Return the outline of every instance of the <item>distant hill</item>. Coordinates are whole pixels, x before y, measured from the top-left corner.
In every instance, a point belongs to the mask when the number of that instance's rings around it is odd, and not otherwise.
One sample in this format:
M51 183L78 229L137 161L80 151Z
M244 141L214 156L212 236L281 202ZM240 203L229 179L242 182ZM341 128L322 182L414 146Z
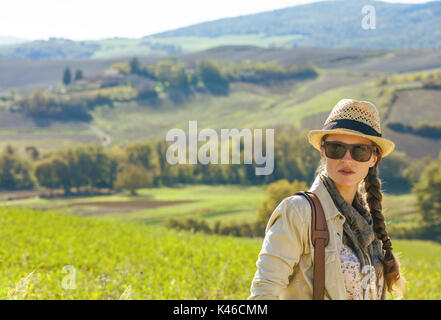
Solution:
M205 37L220 37L228 35L240 35L261 34L265 37L273 37L290 35L295 37L284 44L293 47L324 47L402 49L441 48L441 1L430 2L423 4L410 4L390 3L368 0L334 0L295 6L278 10L202 23L153 35L153 37L188 37L192 36ZM368 4L375 8L376 18L376 29L364 30L361 24L364 15L361 9Z
M199 51L223 45L251 45L266 48L308 48L312 47L374 49L441 49L441 1L435 1L422 4L409 4L391 3L369 0L334 0L301 5L254 14L216 20L151 35L138 39L116 38L91 41L73 41L65 39L52 38L46 41L42 40L0 47L0 58L53 59L70 59L105 58L151 55L162 56L177 55ZM363 17L362 8L367 5L374 6L376 15L376 29L365 30L362 26Z

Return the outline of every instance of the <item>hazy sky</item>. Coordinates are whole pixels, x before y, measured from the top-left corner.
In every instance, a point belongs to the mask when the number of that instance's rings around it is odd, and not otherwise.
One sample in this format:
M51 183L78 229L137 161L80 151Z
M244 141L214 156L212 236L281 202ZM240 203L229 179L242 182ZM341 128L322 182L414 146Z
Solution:
M0 36L10 36L28 39L47 39L51 37L61 37L76 40L83 40L122 37L136 38L197 23L223 18L244 15L283 8L323 0L223 0L219 1L209 0L102 0L9 0L0 2ZM421 3L428 2L428 0L384 0L388 2L413 3Z

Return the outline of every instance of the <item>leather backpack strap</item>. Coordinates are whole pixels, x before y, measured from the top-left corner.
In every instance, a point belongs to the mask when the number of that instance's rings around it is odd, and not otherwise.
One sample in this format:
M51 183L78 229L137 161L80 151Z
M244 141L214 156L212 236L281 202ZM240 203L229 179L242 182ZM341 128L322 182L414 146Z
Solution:
M329 241L329 234L323 209L319 199L315 194L309 191L301 191L294 194L297 195L302 195L306 197L311 206L312 221L311 222L311 239L315 249L314 253L313 296L313 300L324 300L325 278L325 248Z

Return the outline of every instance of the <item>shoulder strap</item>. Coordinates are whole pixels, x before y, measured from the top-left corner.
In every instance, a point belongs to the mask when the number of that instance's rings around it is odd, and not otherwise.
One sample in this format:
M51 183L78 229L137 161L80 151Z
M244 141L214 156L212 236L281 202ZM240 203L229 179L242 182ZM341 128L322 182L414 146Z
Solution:
M329 235L325 215L319 199L315 194L309 191L301 191L294 194L295 195L302 195L306 197L311 206L312 221L311 224L311 239L315 249L314 252L313 296L313 300L324 300L325 272L325 248L329 241Z

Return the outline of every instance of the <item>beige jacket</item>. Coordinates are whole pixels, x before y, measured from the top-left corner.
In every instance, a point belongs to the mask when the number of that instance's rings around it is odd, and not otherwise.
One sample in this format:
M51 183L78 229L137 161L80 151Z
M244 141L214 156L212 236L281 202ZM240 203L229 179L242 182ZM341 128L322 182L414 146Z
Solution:
M286 197L277 207L272 214L266 227L264 241L256 263L257 269L251 284L251 294L247 300L262 299L280 299L284 300L291 299L311 300L313 292L313 266L314 248L310 238L311 226L311 208L307 199L299 195ZM329 242L325 249L325 300L346 300L346 292L339 254L342 245L343 225L345 218L338 210L321 179L317 176L309 190L317 195L323 207L327 222L329 233ZM382 300L386 297L386 284L383 285Z

